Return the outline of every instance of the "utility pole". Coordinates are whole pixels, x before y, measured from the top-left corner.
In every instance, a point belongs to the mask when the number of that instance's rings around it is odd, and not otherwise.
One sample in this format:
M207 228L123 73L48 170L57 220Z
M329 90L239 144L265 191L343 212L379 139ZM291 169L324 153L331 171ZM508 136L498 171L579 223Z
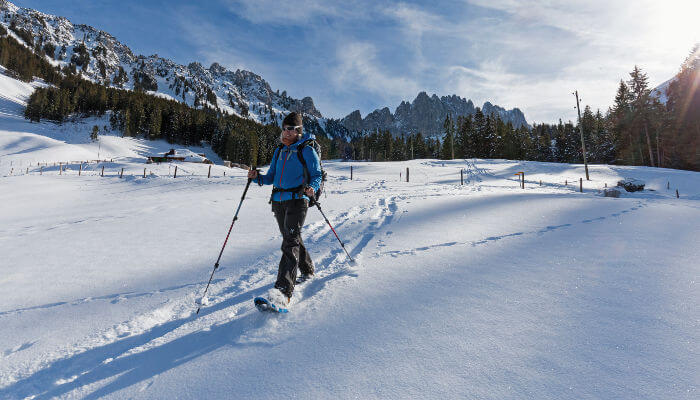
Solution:
M580 110L579 99L577 89L573 94L575 95L577 104L576 105L578 116L579 129L581 137L583 158L585 169L586 179L590 181L587 160L585 143L583 130Z
M452 121L450 121L450 127L451 133L450 137L451 141L451 159L454 160L454 137L455 133L452 125Z

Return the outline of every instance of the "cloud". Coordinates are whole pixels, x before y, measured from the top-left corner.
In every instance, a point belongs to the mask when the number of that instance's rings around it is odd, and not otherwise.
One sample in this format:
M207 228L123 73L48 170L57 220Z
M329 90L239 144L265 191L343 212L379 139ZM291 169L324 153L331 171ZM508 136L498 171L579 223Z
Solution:
M323 17L332 17L355 18L363 15L363 5L358 2L333 2L321 0L299 0L294 2L277 0L229 0L225 2L231 11L254 23L277 23L282 24L289 23L300 24L312 22L312 18Z
M622 57L635 60L639 63L648 63L655 69L654 60L666 60L688 50L690 45L699 39L700 32L697 28L697 18L700 13L700 3L683 0L669 0L662 2L655 0L636 0L632 3L626 1L604 0L573 1L567 0L535 0L524 2L509 0L467 0L471 4L499 11L511 17L512 31L535 25L552 27L569 33L579 38L581 45L571 49L576 52L582 51L598 57ZM599 53L593 54L593 49Z
M487 100L505 107L520 107L533 122L575 118L570 92L578 88L586 104L605 110L612 102L618 82L637 64L648 74L652 85L665 81L674 73L697 37L692 12L700 7L648 0L637 0L635 7L615 0L566 1L558 0L535 0L527 2L504 0L470 0L463 2L436 1L429 3L303 0L295 2L263 0L221 0L219 9L200 16L185 8L180 23L187 39L195 47L192 58L208 63L216 61L231 68L244 68L258 73L272 85L297 97L312 96L323 114L341 117L357 107L365 114L378 107L395 107L403 100L412 100L420 90L443 95L455 94L469 98L479 104ZM281 60L280 54L298 56Z
M419 85L410 78L391 74L377 61L377 51L374 45L367 43L349 43L336 53L337 63L330 76L335 87L340 90L370 93L385 100L394 100L398 97L413 96L419 91Z
M603 73L587 76L581 75L578 70L587 68L590 66L577 66L563 71L560 75L545 79L540 79L521 73L509 72L506 67L496 59L482 62L476 69L457 66L450 67L446 81L457 93L472 93L472 99L478 104L489 101L507 108L518 107L523 111L529 122L553 122L560 118L564 120L575 119L576 114L573 108L575 101L571 93L577 88L584 98L584 104L591 104L594 110L600 107L604 113L606 107L599 102L590 100L608 99L615 90L617 81L611 80Z

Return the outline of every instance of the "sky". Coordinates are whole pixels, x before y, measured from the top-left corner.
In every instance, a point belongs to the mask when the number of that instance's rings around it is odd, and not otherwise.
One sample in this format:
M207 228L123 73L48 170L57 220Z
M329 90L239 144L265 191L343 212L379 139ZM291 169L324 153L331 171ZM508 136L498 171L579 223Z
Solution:
M700 42L700 1L539 0L391 1L269 0L208 0L197 2L178 0L16 0L16 5L67 17L71 22L91 25L112 34L139 55L157 54L185 65L196 60L207 66L215 61L230 69L246 69L261 75L272 87L297 98L311 96L323 116L340 118L359 108L363 116L377 108L389 107L392 113L402 100L412 101L421 90L439 96L455 94L473 100L476 106L488 101L506 108L520 107L530 123L576 119L574 90L578 90L583 103L604 112L612 103L620 79L625 79L636 64L647 74L652 88L672 77L695 43Z

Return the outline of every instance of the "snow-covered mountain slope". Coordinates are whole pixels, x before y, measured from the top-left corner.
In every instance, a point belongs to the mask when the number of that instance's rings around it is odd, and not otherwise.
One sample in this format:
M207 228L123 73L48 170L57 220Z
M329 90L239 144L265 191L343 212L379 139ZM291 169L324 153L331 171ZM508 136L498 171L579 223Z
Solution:
M658 98L661 102L665 104L667 101L667 95L666 91L667 91L669 86L674 79L676 79L675 75L674 77L669 79L653 89L651 92L652 96L654 96Z
M11 170L18 171L39 163L59 163L73 161L121 158L144 160L146 156L162 154L171 149L173 145L162 140L152 141L134 138L122 138L120 132L111 132L109 126L109 113L102 117L76 118L60 125L51 122L33 123L23 117L26 102L36 87L45 86L43 82L24 83L8 76L4 68L0 65L0 163L9 165ZM220 164L222 160L208 147L190 147L196 153L204 153L206 158ZM91 140L90 134L94 127L98 127L98 141Z
M654 168L593 165L582 194L574 184L584 173L581 165L493 160L419 160L392 163L324 162L329 178L322 207L358 265L351 266L317 209L310 209L303 235L316 266L317 278L297 287L291 313L281 316L259 314L251 300L269 289L275 280L281 238L268 204L269 187L251 186L210 289L210 304L195 315L195 299L201 295L246 182L245 171L213 166L211 179L205 164L145 164L146 153L165 149L168 144L106 135L99 140L114 162L72 164L63 170L35 162L95 159L99 146L89 141L90 124L31 124L12 112L31 85L2 100L0 120L0 348L0 398L173 399L246 398L372 398L627 399L650 398L696 399L698 394L700 295L698 290L700 219L700 173ZM625 176L644 180L651 191L605 199L598 191ZM513 173L526 171L526 188L521 190ZM398 179L410 167L410 182ZM460 169L465 172L465 186L459 185Z
M232 114L236 114L263 123L280 123L284 115L290 111L302 111L311 118L322 118L321 114L315 107L311 98L295 99L273 90L263 78L249 71L241 70L231 71L214 62L208 69L196 61L186 66L155 55L148 56L136 55L125 45L108 33L86 25L75 25L65 18L42 13L35 10L19 7L5 0L0 0L0 22L14 38L45 55L56 66L67 67L73 64L86 79L106 85L131 89L138 87L162 96L179 100L193 106L210 105Z
M243 70L231 71L214 62L208 69L198 62L182 65L156 55L135 55L130 48L108 33L87 25L73 24L68 19L17 6L6 0L0 0L0 24L17 40L41 54L54 65L64 68L76 68L86 79L108 86L131 89L138 88L159 96L180 101L195 107L206 105L265 124L272 123L280 124L285 114L291 111L301 111L307 118L307 129L333 137L347 137L353 132L388 130L394 133L417 133L441 136L444 118L449 114L454 117L474 114L475 108L472 102L455 95L438 97L421 91L413 102L402 102L393 114L386 108L375 110L363 118L355 111L341 119L327 119L317 110L311 97L297 99L287 96L286 91L273 90L262 77L252 72ZM482 107L484 114L495 115L517 127L528 125L522 112L517 107L509 110L485 101Z

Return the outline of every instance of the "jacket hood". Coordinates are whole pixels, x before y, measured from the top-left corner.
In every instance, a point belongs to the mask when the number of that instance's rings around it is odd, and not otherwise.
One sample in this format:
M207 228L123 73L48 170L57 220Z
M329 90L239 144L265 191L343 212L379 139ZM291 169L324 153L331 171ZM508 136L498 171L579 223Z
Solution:
M289 146L291 147L295 147L304 142L308 140L315 140L316 138L316 136L312 133L304 133L301 137L301 138L291 145Z

